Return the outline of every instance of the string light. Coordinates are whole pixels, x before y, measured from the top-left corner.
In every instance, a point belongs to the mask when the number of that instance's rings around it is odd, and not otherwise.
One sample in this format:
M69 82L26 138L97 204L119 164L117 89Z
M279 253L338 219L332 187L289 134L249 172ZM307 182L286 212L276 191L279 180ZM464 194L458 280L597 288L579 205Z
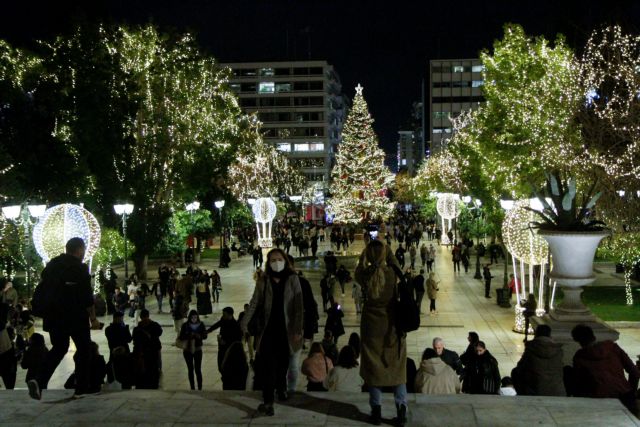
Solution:
M502 226L502 233L503 241L508 250L516 259L521 260L526 264L531 265L540 265L546 262L548 255L548 245L546 241L530 228L530 223L538 220L537 215L533 212L524 208L532 206L529 200L519 200L514 203L512 208L506 212Z
M79 237L85 242L86 248L84 262L90 262L99 247L101 234L99 224L93 215L83 207L71 204L60 204L47 209L33 229L33 240L36 250L42 259L44 263L65 252L66 241L74 237Z
M438 213L442 218L450 220L458 217L460 213L460 207L459 209L460 200L459 195L450 193L439 193L437 197L437 203L436 207Z
M254 218L259 225L257 225L258 243L261 247L272 247L272 238L271 234L272 230L272 222L275 217L277 212L277 207L271 198L258 198L252 206L252 210Z

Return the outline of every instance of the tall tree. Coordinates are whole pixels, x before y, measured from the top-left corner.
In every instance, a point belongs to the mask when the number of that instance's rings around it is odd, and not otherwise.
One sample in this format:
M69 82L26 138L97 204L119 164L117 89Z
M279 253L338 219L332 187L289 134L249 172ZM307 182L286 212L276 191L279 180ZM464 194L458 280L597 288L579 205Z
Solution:
M347 117L342 133L342 142L336 155L336 163L333 169L331 188L332 198L330 204L336 216L337 221L351 223L376 221L389 216L393 210L394 204L387 198L387 190L393 185L394 177L384 163L385 156L383 151L379 148L377 138L372 126L374 121L369 112L367 104L362 94L363 88L358 84L352 108Z

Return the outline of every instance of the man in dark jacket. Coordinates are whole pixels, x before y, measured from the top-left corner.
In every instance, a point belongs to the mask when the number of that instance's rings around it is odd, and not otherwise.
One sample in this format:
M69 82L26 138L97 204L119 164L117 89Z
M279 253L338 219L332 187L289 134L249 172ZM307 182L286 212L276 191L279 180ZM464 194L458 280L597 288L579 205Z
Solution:
M331 275L336 275L337 271L337 258L333 253L332 251L328 251L324 258L326 272Z
M588 325L576 325L572 331L572 339L579 343L581 348L575 354L573 360L573 387L569 387L575 396L598 398L618 398L634 415L638 415L638 410L635 392L637 390L640 377L640 372L626 353L615 343L609 340L597 343L593 331ZM624 376L627 371L628 379Z
M133 354L136 365L136 389L157 389L159 385L159 379L161 367L161 346L160 337L163 332L162 327L156 322L151 320L149 312L146 308L140 311L140 321L133 331L132 335L134 347Z
M437 337L433 339L432 344L433 349L434 349L439 357L459 375L462 374L463 370L459 355L456 352L446 349L442 338Z
M29 395L35 399L41 399L41 390L46 389L50 378L69 349L69 340L73 339L76 350L75 365L76 381L75 395L87 394L96 390L89 390L89 371L91 338L90 333L90 322L97 322L93 308L94 302L89 269L83 262L86 247L84 241L78 237L73 237L66 243L65 252L49 261L42 273L41 285L43 292L47 299L46 310L43 314L43 329L49 333L51 345L37 379L28 381Z
M563 356L562 345L553 341L551 337L551 328L546 325L540 325L536 328L534 339L525 343L525 350L521 358L511 375L518 395L567 396L563 380Z
M424 271L425 270L421 269L419 274L413 278L412 283L412 287L415 293L415 298L419 313L421 309L421 304L425 291L424 283L425 281L424 275Z
M221 373L222 363L227 350L234 342L242 340L243 334L239 323L234 317L234 311L232 307L224 307L222 318L217 322L207 329L207 333L211 333L220 327L220 332L218 342L218 368Z

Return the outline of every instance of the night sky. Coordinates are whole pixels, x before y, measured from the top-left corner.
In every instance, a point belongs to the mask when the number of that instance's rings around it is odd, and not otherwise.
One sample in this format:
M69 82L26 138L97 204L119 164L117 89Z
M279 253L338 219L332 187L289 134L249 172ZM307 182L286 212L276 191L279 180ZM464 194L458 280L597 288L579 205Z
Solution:
M429 59L466 58L477 57L480 50L490 48L494 39L501 37L503 24L510 22L522 24L528 34L555 38L556 33L563 33L571 46L579 50L593 29L608 23L619 23L627 30L637 33L640 20L640 2L631 0L615 1L514 0L496 1L417 1L247 0L214 1L210 0L156 0L20 1L5 1L0 12L0 37L20 46L29 46L36 39L47 39L57 34L72 31L79 23L88 21L135 24L152 22L162 29L193 32L202 48L222 62L301 59L326 59L334 66L342 80L344 93L351 98L357 83L362 84L382 144L387 152L393 153L398 130L408 121L412 102L420 100L422 80L427 78Z

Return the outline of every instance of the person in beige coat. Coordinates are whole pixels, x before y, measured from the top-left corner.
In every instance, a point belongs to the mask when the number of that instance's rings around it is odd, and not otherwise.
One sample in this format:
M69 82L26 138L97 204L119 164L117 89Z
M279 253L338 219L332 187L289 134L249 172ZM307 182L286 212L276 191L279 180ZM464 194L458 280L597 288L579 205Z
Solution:
M431 348L427 348L423 353L421 365L416 375L415 388L418 393L440 395L445 394L456 394L461 392L461 383L455 371L440 358L435 350Z
M299 279L283 250L275 248L268 253L265 273L258 278L249 306L241 325L243 331L248 333L250 324L255 330L257 354L255 362L256 374L262 378L263 387L262 391L264 403L257 408L259 412L273 417L274 388L277 392L279 400L288 400L286 379L290 356L302 347L303 313L303 301Z
M426 282L427 294L430 300L430 315L434 315L437 314L436 306L436 302L437 296L439 290L438 286L439 282L435 280L435 273L431 272Z
M407 405L406 392L406 362L407 356L405 339L396 333L394 314L392 308L397 278L394 268L399 271L396 259L386 245L378 240L372 240L361 254L355 273L356 280L362 284L364 299L361 322L361 359L360 374L370 392L371 422L377 425L381 423L381 387L392 386L398 416L396 424L403 425L406 421Z

